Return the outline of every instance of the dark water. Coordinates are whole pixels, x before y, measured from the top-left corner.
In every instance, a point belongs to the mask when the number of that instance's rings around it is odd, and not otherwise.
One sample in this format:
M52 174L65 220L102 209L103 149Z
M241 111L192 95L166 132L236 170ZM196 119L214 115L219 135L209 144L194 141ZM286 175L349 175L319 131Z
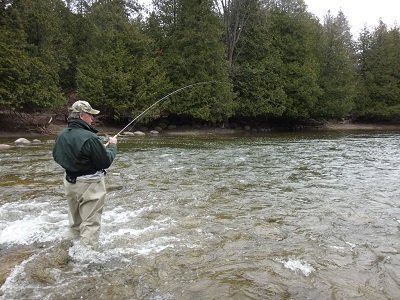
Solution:
M63 196L62 171L51 159L52 140L38 146L16 148L0 151L0 250L4 253L28 247L36 249L34 254L17 265L1 289L2 299L400 299L400 133L318 133L309 133L238 136L164 136L121 139L117 158L107 175L109 193L103 217L100 252L91 252L81 247L78 241L66 242L67 212Z

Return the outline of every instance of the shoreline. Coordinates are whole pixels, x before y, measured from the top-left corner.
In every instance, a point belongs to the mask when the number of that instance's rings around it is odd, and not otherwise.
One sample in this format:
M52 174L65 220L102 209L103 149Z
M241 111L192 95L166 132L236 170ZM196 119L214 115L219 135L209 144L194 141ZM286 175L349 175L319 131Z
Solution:
M323 129L330 130L374 130L378 131L389 130L400 130L400 124L389 124L367 123L331 123L333 124L328 124L324 126L323 125Z
M400 124L386 124L364 123L329 123L321 126L311 127L306 127L293 132L319 131L400 131ZM183 126L172 129L167 129L160 132L162 134L179 136L190 135L228 135L244 133L268 133L289 131L293 130L284 130L282 129L263 131L241 129L224 128L214 127L196 128L188 126ZM9 130L0 129L0 138L28 137L32 138L37 137L49 136L50 137L54 136L66 126L66 124L51 124L46 132L41 133L33 131L19 129ZM122 128L111 126L95 126L95 127L100 135L109 135L111 136L117 133Z

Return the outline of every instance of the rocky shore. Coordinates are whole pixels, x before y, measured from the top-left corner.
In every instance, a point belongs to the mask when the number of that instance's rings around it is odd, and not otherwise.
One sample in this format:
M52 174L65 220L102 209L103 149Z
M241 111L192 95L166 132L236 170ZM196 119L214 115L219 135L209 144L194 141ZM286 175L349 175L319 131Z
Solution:
M179 126L172 125L168 127L162 128L159 127L141 130L137 130L147 133L155 129L161 133L180 135L189 134L206 134L210 133L221 134L230 134L244 132L265 132L274 131L277 129L265 127L266 128L249 126L221 127L205 127L187 125ZM347 130L400 130L400 124L361 123L343 122L329 122L318 126L306 126L308 127L296 126L295 130ZM67 125L59 122L50 124L43 132L27 129L23 129L11 126L4 127L0 127L0 137L21 137L25 136L30 137L34 137L46 135L55 135ZM99 125L95 125L95 128L98 129L100 134L104 134L113 135L120 131L122 127ZM129 131L136 131L137 129Z
M154 128L141 128L141 130L128 130L122 133L121 136L141 136L159 134L165 134L178 136L191 135L224 135L246 133L258 133L280 131L284 131L284 129L276 129L246 126L230 128L212 127L186 126L172 126L162 128L158 127ZM61 122L57 124L49 124L45 131L39 132L32 130L25 130L8 127L9 128L0 128L0 138L6 139L15 138L15 142L5 144L0 142L0 150L7 149L18 145L37 144L41 143L41 138L46 137L53 137L67 125ZM400 124L386 124L364 123L338 122L332 122L317 126L304 127L298 126L292 131L307 131L311 130L330 131L400 131ZM110 126L99 125L94 127L99 130L99 135L106 136L112 136L119 132L121 128Z

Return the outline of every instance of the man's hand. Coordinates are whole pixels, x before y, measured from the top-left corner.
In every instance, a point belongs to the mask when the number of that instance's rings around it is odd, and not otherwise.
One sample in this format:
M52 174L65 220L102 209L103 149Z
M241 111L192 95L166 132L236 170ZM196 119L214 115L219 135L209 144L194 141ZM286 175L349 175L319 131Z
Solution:
M107 143L108 144L117 144L117 138L115 137L109 137L109 139Z

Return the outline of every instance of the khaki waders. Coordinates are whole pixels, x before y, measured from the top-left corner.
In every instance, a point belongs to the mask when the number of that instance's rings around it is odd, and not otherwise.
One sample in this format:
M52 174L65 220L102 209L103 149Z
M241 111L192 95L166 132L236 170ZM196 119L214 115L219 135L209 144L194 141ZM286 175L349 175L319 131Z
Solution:
M105 176L98 176L97 178L85 179L77 176L76 183L69 183L64 177L64 184L69 210L69 223L72 230L75 234L80 235L81 243L86 246L96 249L98 245L98 241L100 233L101 221L101 217L105 201L106 191L105 180Z

